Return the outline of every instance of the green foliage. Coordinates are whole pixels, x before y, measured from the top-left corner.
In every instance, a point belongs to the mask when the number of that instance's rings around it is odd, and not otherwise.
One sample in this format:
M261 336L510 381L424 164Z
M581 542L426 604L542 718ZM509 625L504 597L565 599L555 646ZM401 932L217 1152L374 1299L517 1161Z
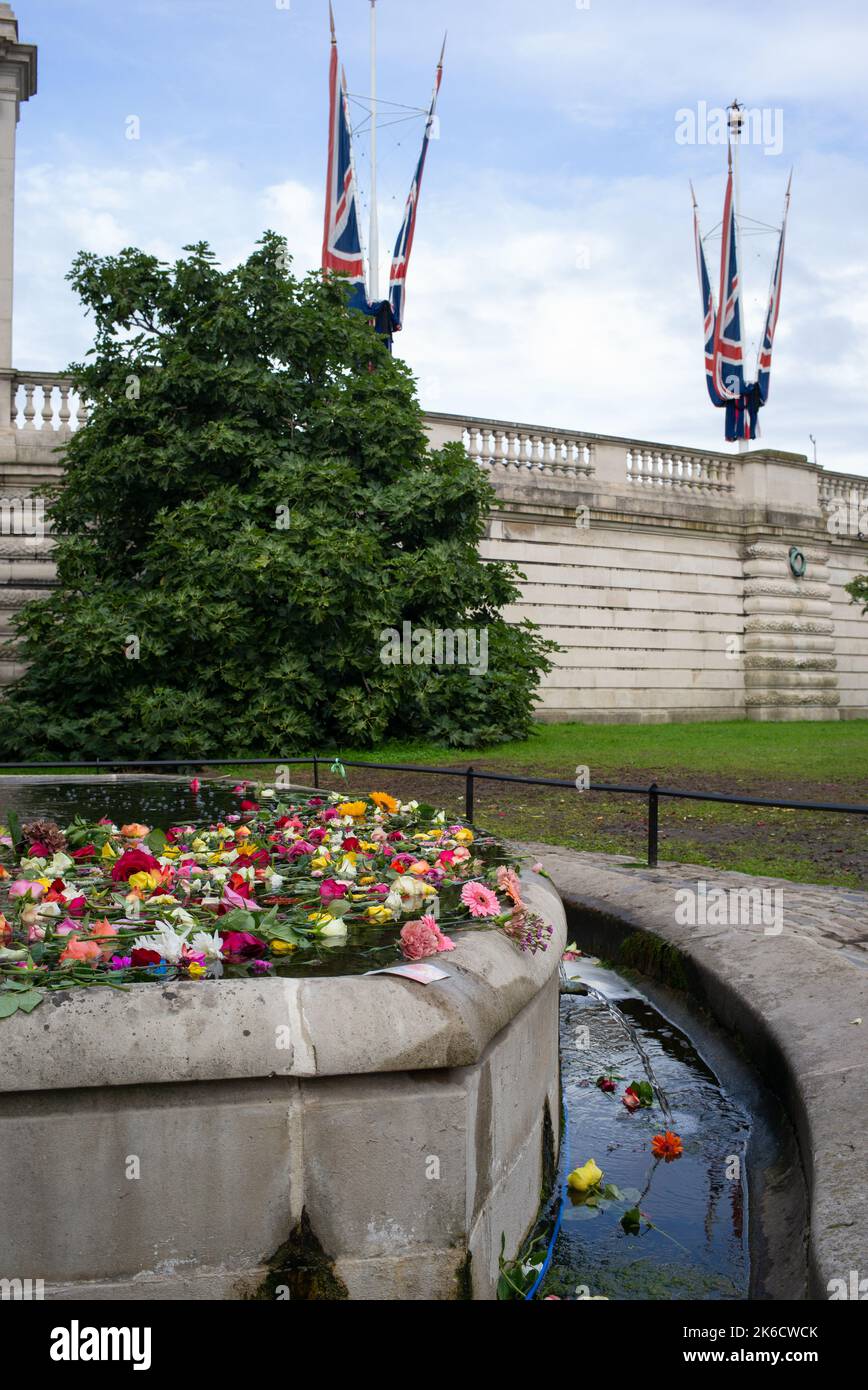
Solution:
M868 614L868 575L858 576L849 584L845 587L854 602L862 604L862 614Z
M202 243L171 267L133 248L113 257L79 254L69 277L96 326L90 361L71 368L91 406L90 422L68 443L63 481L49 498L59 584L49 597L26 605L15 621L26 672L0 703L0 737L7 757L40 758L280 753L350 742L362 748L386 737L430 736L459 748L528 736L535 688L551 647L531 624L510 627L500 614L518 595L516 567L479 560L478 547L495 495L486 477L457 443L430 453L411 374L383 346L362 316L348 312L340 282L291 276L284 240L268 232L245 264L224 273ZM488 629L488 673L474 676L466 666L383 665L381 633L407 622L421 629Z

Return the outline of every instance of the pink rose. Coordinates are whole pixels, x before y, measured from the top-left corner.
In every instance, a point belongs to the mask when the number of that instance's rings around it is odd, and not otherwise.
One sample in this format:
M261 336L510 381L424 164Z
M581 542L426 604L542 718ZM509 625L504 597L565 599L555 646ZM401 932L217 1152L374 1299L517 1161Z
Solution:
M21 879L14 881L10 886L8 892L10 898L21 897L25 896L29 893L33 899L39 899L43 894L45 890L43 885L39 883Z

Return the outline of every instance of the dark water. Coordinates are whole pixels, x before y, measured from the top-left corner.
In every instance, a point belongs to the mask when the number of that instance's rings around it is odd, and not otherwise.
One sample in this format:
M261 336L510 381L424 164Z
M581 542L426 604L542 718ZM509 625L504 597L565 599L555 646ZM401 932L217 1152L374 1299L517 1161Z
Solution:
M597 1214L569 1192L549 1274L540 1292L575 1298L577 1288L613 1299L747 1299L749 1288L745 1163L750 1121L747 1111L729 1095L686 1035L613 972L580 963L581 978L608 997L561 995L561 1038L563 1077L568 1121L560 1176L593 1158L604 1173L603 1184L614 1183L625 1196ZM653 1107L629 1113L620 1099L627 1084L649 1080L656 1089ZM684 1153L670 1163L653 1159L650 1140L667 1129L681 1137ZM638 1207L643 1217L638 1235L625 1232L620 1219L630 1207ZM606 1095L595 1084L598 1075L620 1072L615 1095Z
M107 816L119 825L133 821L143 822L152 827L165 828L172 824L210 821L238 810L238 800L231 791L236 779L216 784L203 783L201 791L195 795L189 790L189 779L174 781L133 777L118 781L88 782L59 777L54 781L44 781L40 778L25 781L0 779L0 819L9 810L15 810L22 821L43 817L51 818L63 827L78 816L93 823Z

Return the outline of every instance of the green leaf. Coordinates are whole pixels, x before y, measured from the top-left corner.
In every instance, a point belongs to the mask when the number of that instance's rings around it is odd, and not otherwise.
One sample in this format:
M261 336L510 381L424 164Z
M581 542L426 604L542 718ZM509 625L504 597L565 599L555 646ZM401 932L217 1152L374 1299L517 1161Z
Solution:
M639 1235L641 1228L641 1214L638 1207L633 1207L623 1214L620 1223L625 1232L630 1235Z
M23 994L19 995L17 1001L18 1009L26 1013L30 1013L44 998L44 991L34 988Z
M9 1017L17 1011L19 1002L21 996L13 993L12 992L0 992L0 1019Z
M162 855L167 844L167 838L163 830L159 828L154 828L146 837L145 842L153 855L156 857Z
M21 845L23 840L23 833L20 820L16 812L11 810L6 814L6 819L12 844L13 851L17 851Z

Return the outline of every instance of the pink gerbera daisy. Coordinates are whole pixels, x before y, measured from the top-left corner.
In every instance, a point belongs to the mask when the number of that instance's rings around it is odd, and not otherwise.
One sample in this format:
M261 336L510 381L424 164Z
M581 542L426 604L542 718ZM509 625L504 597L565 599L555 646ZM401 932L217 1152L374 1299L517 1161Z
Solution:
M500 905L494 892L482 883L478 882L467 882L461 890L461 901L469 910L471 916L479 918L496 916L500 910Z

